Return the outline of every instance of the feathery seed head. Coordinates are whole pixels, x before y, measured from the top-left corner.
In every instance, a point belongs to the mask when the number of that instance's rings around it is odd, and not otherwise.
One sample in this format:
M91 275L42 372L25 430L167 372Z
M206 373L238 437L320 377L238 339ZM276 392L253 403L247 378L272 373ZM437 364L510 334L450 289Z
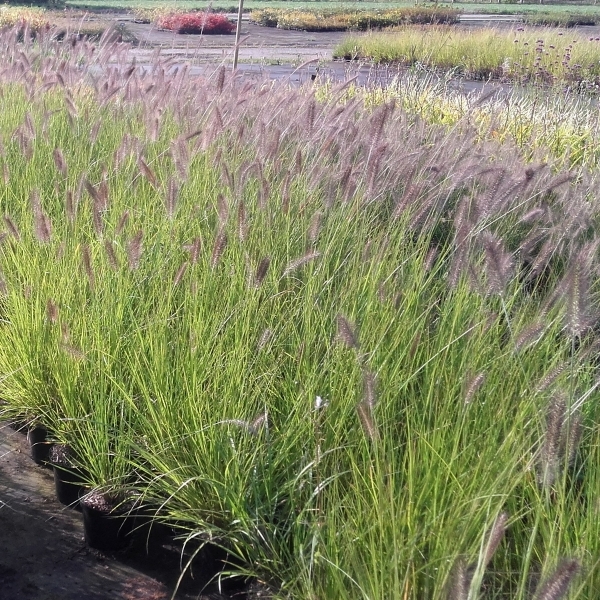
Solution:
M269 343L273 336L273 333L271 329L267 328L266 328L261 335L261 336L258 342L257 347L258 351L260 351L265 348L268 343Z
M508 519L508 515L506 512L502 512L496 518L489 532L486 544L483 562L484 567L487 566L495 553L503 538L507 527Z
M248 425L248 430L255 435L259 433L264 428L268 428L268 414L266 410L258 414Z
M122 234L129 220L129 218L130 214L128 210L125 210L121 216L117 225L115 232L116 235L119 236Z
M259 287L264 280L267 274L271 261L270 257L264 257L260 262L256 270L254 278L254 283L255 287Z
M308 232L308 238L310 243L314 245L317 241L321 229L323 218L323 212L317 211L312 217Z
M244 203L240 200L238 205L237 218L237 225L238 236L241 241L245 241L247 237L249 229L245 207Z
M282 275L284 277L292 273L303 266L309 263L322 255L317 251L311 251L306 253L302 256L289 262L285 268Z
M57 169L63 177L67 177L67 164L62 151L60 148L55 148L53 154L55 165Z
M137 160L139 169L142 174L147 180L151 185L152 187L156 189L158 185L158 181L155 174L140 155Z
M538 323L536 322L522 330L514 341L514 352L518 353L536 343L540 340L546 330L546 326L542 323Z
M196 237L191 244L184 245L183 249L189 253L189 260L190 264L195 265L198 261L199 255L202 248L202 240L200 237Z
M455 562L450 573L447 588L446 600L468 600L469 590L472 578L462 558L458 558Z
M483 243L485 252L488 289L488 293L502 295L506 289L511 276L513 263L511 254L505 250L502 241L492 233L486 231L483 235Z
M95 287L95 277L92 266L91 261L91 256L90 249L88 245L83 245L81 249L82 255L82 261L84 268L86 274L89 282L90 288L93 290Z
M563 364L559 364L551 369L543 378L536 387L535 392L536 394L540 394L549 388L558 378L565 370L566 366L563 362Z
M345 316L338 314L336 318L337 328L337 340L350 349L358 349L359 345L358 340L353 327Z
M113 270L117 271L119 268L119 263L114 247L114 242L106 238L104 245L108 260L110 265Z
M559 452L560 456L565 458L567 466L572 466L575 460L581 438L583 431L583 427L581 410L576 410L574 413L569 415L564 427L562 436L561 445Z
M56 324L58 320L59 312L58 307L52 299L48 299L46 307L46 317L48 322L52 324Z
M563 284L566 289L566 298L567 306L566 317L568 330L572 337L577 338L581 337L588 329L594 325L596 318L592 310L590 273L592 273L599 242L593 241L583 246L576 255Z
M376 378L374 374L368 369L364 369L363 374L363 398L362 402L366 404L372 411L375 406L377 398L376 397Z
M566 406L565 399L563 394L555 394L551 400L548 408L547 415L546 430L543 443L540 454L540 482L543 487L551 487L554 483L558 474L558 470L560 461L561 443L563 431L563 427L566 419Z
M224 65L221 65L217 72L217 76L215 80L215 87L217 95L220 95L222 92L224 87L226 74Z
M223 195L219 193L217 200L217 207L218 221L220 226L223 227L227 224L229 217L229 204Z
M180 267L177 272L174 279L173 284L174 288L175 287L179 284L185 273L187 269L188 263L184 262Z
M21 237L20 232L16 225L10 216L7 213L3 218L8 230L10 234L16 241L20 241Z
M579 564L576 560L570 559L566 559L561 562L553 573L549 576L547 580L541 584L535 593L533 600L561 600L567 592L572 581L579 570Z
M376 442L379 438L379 433L373 415L372 407L364 401L362 401L355 406L362 426L365 433L371 441Z
M223 229L219 229L217 233L213 247L210 264L212 269L215 269L219 263L228 243L228 238L226 233Z
M38 190L34 190L31 195L31 201L34 219L34 233L37 240L41 243L46 243L50 242L51 236L51 223L49 217L44 212L41 206L41 203Z
M485 381L486 375L483 371L474 375L470 375L466 382L465 389L464 400L464 404L467 405L471 403L474 397Z
M171 177L168 182L165 201L165 205L168 219L171 220L174 218L176 210L177 204L177 200L179 192L179 186L175 178Z
M138 270L143 249L142 239L143 241L143 231L139 230L134 237L130 239L127 245L127 253L128 263L130 270Z

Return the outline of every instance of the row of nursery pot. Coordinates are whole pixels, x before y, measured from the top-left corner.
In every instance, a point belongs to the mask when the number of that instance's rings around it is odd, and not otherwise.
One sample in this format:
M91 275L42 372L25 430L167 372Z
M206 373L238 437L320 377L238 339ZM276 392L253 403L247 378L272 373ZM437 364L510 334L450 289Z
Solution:
M120 550L129 544L133 531L150 521L149 511L142 511L130 495L122 493L103 493L101 489L87 487L88 478L70 446L52 441L52 434L45 426L38 424L30 426L20 423L12 426L17 430L26 433L32 460L38 465L52 468L57 501L66 506L81 511L83 519L84 531L86 543L92 548L104 551Z
M147 560L153 564L160 555L162 569L169 573L169 577L179 577L180 583L186 575L185 588L190 591L202 588L209 584L220 574L228 563L229 557L226 551L205 538L199 538L193 541L183 539L177 522L156 523L156 510L142 504L139 494L132 492L105 494L99 489L92 489L87 484L89 479L70 446L53 442L54 434L43 425L9 421L7 425L27 436L32 460L39 466L53 469L56 499L64 506L81 512L86 545L91 548L105 552L123 551L140 562ZM243 580L235 580L226 585L227 590L237 590L240 585L247 586ZM182 572L182 564L186 565Z
M179 546L181 539L177 523L155 523L156 510L143 505L139 496L131 492L104 493L99 489L90 488L87 484L89 479L70 446L52 441L52 434L45 426L38 424L29 426L25 423L10 423L13 428L27 435L32 460L39 466L52 468L56 497L61 504L82 513L85 542L91 548L106 552L120 551L133 545L134 538L143 537L146 554L150 540L161 544L166 540ZM188 553L196 563L202 563L202 576L207 582L225 567L228 555L215 545L200 539ZM183 557L186 551L185 545L176 551Z

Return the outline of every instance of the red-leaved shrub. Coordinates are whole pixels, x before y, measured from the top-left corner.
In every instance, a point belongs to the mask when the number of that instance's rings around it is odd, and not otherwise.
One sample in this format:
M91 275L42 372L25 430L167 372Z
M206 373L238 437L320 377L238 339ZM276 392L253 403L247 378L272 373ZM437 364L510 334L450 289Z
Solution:
M156 24L158 28L174 31L183 34L227 34L232 33L235 29L235 24L228 20L226 16L220 14L201 12L193 13L172 13L161 16L157 19Z

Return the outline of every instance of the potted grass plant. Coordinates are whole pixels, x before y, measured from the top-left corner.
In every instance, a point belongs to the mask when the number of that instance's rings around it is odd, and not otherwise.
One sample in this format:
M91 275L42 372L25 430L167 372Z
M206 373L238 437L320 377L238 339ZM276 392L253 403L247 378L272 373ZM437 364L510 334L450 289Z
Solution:
M119 550L129 543L134 520L132 514L134 504L130 490L132 482L129 438L131 434L131 411L114 390L100 385L99 393L89 397L90 418L78 421L73 442L73 450L85 472L84 480L85 488L80 497L80 505L83 516L85 540L90 547L105 551Z
M128 504L118 492L111 492L101 487L97 487L80 495L80 505L83 516L84 532L86 543L92 548L104 551L116 551L125 547L130 543L134 520L130 513L133 504Z
M83 517L85 541L92 548L105 551L114 551L124 548L130 542L134 521L133 511L135 503L129 487L130 480L127 470L128 466L126 461L119 457L98 453L92 461L88 461L89 471L86 475L85 480L87 485L80 494L79 502Z

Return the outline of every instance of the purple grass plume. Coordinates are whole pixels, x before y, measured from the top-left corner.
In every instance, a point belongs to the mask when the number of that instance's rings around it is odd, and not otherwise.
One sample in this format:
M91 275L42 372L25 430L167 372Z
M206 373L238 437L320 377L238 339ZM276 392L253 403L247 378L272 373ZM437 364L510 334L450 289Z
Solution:
M576 560L570 559L565 559L560 563L556 569L538 588L533 596L533 600L560 600L564 598L572 582L580 568L579 564Z

